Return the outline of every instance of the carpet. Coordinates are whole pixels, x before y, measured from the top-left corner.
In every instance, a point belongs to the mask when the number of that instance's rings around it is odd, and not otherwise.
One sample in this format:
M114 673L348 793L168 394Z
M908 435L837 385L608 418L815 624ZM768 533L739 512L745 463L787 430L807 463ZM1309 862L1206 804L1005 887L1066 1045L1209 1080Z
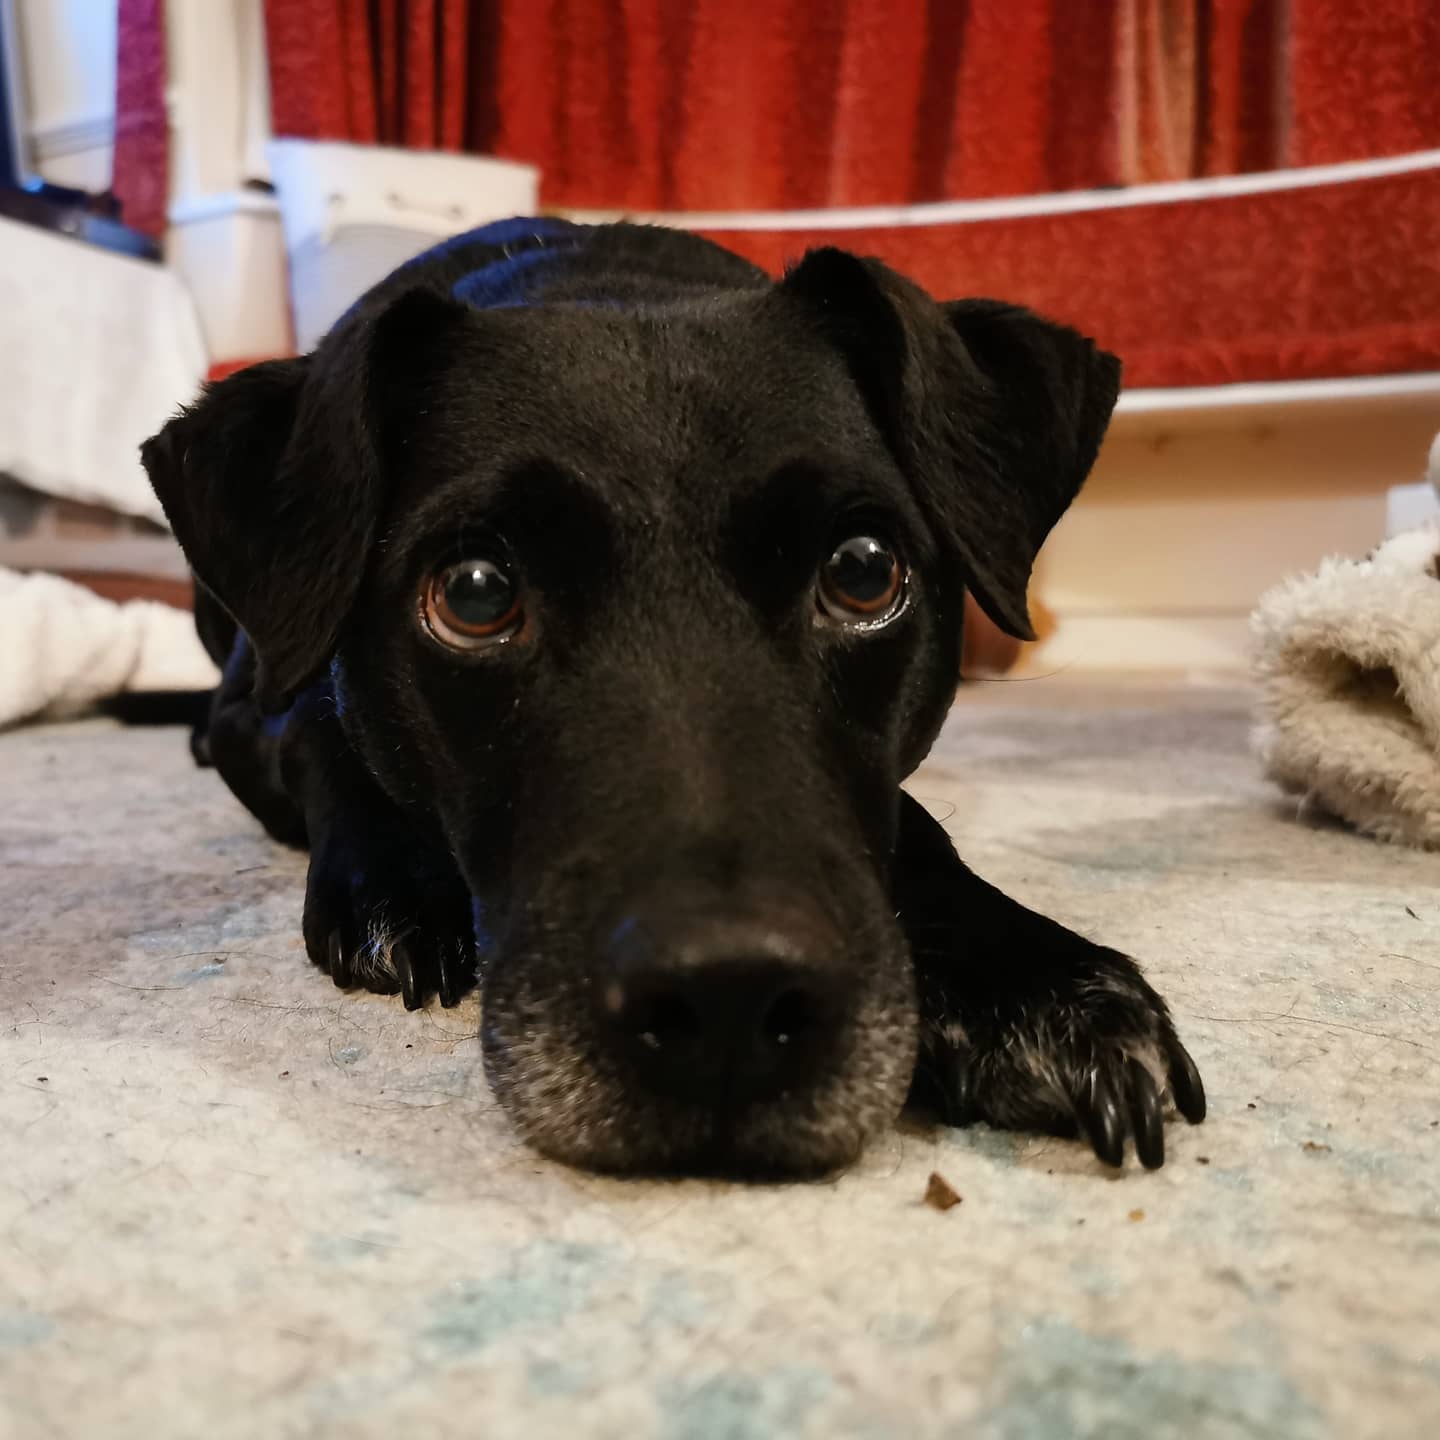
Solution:
M990 684L967 691L913 790L944 819L974 867L1019 898L1143 959L1206 1077L1211 1116L1201 1128L1171 1125L1164 1170L1107 1172L1076 1143L904 1120L848 1172L821 1183L772 1186L602 1179L549 1164L520 1145L489 1097L479 1065L476 1001L407 1015L396 1000L338 992L306 962L298 937L304 859L271 845L212 775L192 768L182 734L91 720L0 735L0 1436L150 1437L472 1435L747 1440L773 1435L1031 1437L1433 1436L1440 1428L1440 860L1309 821L1263 782L1247 751L1249 696L1239 691L1056 681ZM932 1171L962 1197L945 1211L921 1203Z

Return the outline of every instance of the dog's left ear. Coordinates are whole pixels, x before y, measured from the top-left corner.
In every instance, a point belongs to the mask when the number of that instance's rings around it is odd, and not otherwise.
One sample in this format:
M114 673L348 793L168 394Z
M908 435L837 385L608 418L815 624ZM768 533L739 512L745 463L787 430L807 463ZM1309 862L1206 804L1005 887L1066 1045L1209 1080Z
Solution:
M882 263L828 248L812 252L786 276L781 289L803 300L842 352L877 424L908 474L924 509L983 609L1004 631L1023 639L1034 639L1026 598L1030 573L1042 542L1078 492L1091 468L1119 392L1120 362L1078 333L1013 305L986 300L963 300L941 305Z

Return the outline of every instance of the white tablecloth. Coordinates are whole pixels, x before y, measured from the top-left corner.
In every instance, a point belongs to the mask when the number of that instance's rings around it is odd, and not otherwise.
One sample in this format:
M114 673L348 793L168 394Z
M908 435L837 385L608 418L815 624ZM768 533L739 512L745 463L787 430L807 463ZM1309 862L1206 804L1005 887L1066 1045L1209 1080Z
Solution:
M13 221L0 219L0 469L38 490L164 521L136 454L140 442L194 396L207 371L207 358L191 296L179 277L161 265L145 263Z

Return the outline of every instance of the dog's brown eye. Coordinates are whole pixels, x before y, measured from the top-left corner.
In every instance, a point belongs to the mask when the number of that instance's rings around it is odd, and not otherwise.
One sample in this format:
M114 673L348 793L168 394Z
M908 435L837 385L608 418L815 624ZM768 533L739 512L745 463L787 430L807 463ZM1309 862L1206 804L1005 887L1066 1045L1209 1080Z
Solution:
M879 539L871 536L856 536L846 540L837 547L821 570L818 597L821 610L832 619L848 624L874 622L885 618L896 609L903 589L904 569L896 552Z
M523 618L519 590L511 576L495 562L479 558L465 560L437 572L429 578L423 596L423 617L428 628L437 639L453 648L471 650L493 644L514 634Z

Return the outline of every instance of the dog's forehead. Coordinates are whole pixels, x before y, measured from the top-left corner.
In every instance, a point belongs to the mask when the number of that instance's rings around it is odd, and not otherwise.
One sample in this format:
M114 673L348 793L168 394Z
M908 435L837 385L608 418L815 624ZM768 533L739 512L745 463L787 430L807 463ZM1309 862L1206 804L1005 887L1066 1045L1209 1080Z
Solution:
M478 313L466 339L446 356L440 403L423 418L441 445L462 447L464 462L502 464L549 458L584 469L627 477L633 485L660 484L677 468L700 463L739 463L741 469L764 470L767 454L797 455L816 445L864 450L876 439L863 403L842 359L792 307L761 291L702 303L641 310L570 304Z

